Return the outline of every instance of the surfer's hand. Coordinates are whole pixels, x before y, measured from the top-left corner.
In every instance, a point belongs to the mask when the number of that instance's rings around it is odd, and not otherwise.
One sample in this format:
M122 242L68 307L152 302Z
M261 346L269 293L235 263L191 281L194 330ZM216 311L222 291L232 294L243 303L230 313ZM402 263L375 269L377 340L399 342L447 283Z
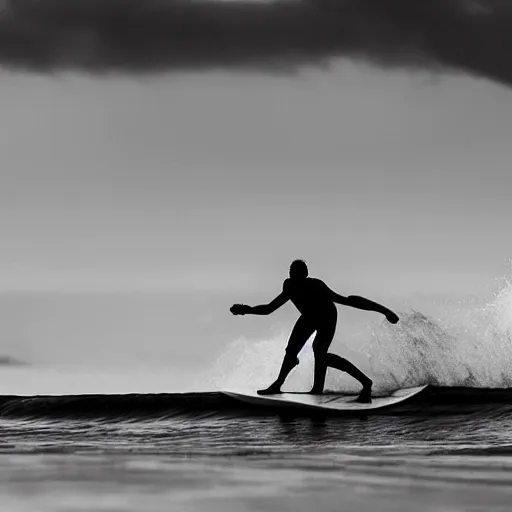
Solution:
M389 323L395 324L399 321L399 317L394 313L392 311L388 311L390 312L386 313L386 317Z
M231 313L234 315L244 315L250 312L250 306L249 306L242 304L234 304L230 309Z

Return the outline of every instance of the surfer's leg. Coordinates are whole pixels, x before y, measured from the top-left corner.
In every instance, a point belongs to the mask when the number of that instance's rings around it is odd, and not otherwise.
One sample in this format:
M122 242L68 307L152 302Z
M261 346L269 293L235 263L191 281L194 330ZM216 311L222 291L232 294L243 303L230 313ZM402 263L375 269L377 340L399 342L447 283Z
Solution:
M321 394L323 392L328 364L327 351L333 339L336 328L336 319L335 316L331 322L322 322L321 325L317 331L313 345L313 350L315 358L314 375L314 380L313 387L311 391L312 394Z
M315 375L313 388L310 393L319 394L323 392L327 368L331 367L347 373L362 384L363 388L357 400L363 402L371 402L371 396L372 380L348 360L333 353L328 353L327 351L332 341L334 335L336 324L328 324L319 329L316 336L313 344L313 348L315 355Z
M262 390L258 390L258 394L262 395L279 393L282 385L293 368L299 364L298 354L315 330L315 328L313 324L303 317L300 317L294 327L290 336L286 351L279 374L275 382L271 384L268 388Z
M352 363L346 359L332 353L328 353L326 356L326 362L328 367L331 367L347 373L352 377L359 381L363 385L363 389L356 400L364 403L371 402L371 392L373 381L360 370Z

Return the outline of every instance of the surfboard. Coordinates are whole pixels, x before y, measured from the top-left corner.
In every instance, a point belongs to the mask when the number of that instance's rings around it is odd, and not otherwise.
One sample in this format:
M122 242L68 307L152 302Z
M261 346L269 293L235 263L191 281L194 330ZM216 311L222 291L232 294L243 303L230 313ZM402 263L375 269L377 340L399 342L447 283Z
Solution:
M311 395L306 393L292 393L286 392L273 395L258 395L256 391L250 390L236 390L223 391L223 393L241 402L253 405L276 408L295 408L322 411L348 411L352 412L363 411L370 411L392 406L407 400L421 392L428 385L400 389L396 390L388 396L372 398L372 402L367 404L356 402L356 396L352 395L334 394Z

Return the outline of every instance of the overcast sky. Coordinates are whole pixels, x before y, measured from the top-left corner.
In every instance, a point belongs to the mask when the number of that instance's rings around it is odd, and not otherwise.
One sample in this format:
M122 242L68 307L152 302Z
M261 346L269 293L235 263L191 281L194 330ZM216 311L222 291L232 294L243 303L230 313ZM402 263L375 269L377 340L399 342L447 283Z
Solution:
M126 290L155 289L173 292L236 290L250 297L251 289L267 287L272 294L292 258L301 257L310 262L312 273L333 281L333 286L372 289L389 286L395 291L470 290L498 272L512 252L510 232L512 176L511 170L512 90L482 79L377 70L345 61L330 71L309 71L293 77L269 77L262 74L177 74L143 78L94 78L77 75L38 76L3 72L0 84L1 132L0 173L0 289Z

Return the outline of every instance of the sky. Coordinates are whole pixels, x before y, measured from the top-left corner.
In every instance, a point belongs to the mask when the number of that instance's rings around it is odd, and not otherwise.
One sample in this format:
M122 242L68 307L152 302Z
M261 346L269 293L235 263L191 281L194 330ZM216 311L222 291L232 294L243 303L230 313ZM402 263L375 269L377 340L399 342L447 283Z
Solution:
M91 360L117 358L122 338L129 339L123 350L130 361L161 354L196 356L210 337L218 344L235 335L262 334L276 324L250 319L243 326L228 315L232 302L262 303L278 294L292 259L305 258L312 273L343 294L358 294L385 301L425 294L478 294L503 273L512 252L510 232L512 176L511 170L512 91L504 81L464 73L376 66L350 57L337 58L331 66L278 74L259 69L164 69L151 74L123 73L97 74L75 69L45 71L4 67L0 74L0 240L0 284L3 351L34 361L72 360L76 354ZM277 319L288 322L294 316L290 310Z
M387 72L344 61L333 70L280 79L263 75L199 73L148 78L100 78L66 75L45 77L4 72L0 87L1 125L0 227L4 243L0 259L0 287L4 290L150 290L178 292L252 291L267 289L272 294L292 259L300 256L310 262L312 273L334 280L334 284L409 291L469 289L495 273L512 252L507 223L512 214L509 134L512 123L512 105L508 88L479 79Z

